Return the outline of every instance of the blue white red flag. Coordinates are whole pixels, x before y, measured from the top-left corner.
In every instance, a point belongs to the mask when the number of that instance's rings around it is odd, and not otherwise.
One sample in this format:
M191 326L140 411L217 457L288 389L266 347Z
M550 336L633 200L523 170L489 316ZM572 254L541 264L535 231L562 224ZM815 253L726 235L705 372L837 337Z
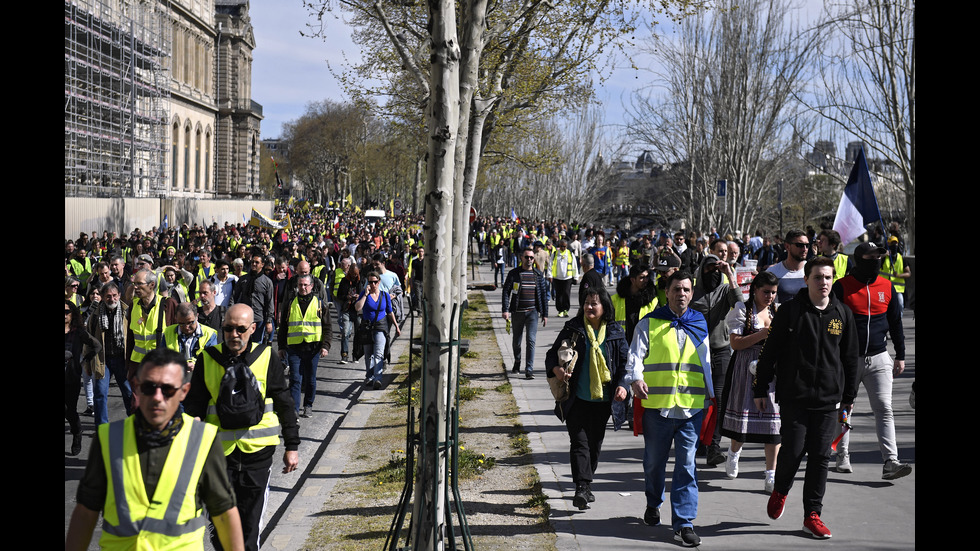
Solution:
M866 225L876 222L882 222L866 159L862 148L858 154L841 198L833 227L840 235L842 244L846 244L856 239L866 232Z

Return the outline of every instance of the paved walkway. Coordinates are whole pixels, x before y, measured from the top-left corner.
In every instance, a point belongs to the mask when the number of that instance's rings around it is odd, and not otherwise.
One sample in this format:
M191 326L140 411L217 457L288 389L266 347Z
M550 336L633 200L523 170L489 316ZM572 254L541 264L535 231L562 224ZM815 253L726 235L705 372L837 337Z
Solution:
M915 470L905 478L892 482L881 480L881 460L866 392L862 388L856 401L851 441L852 474L829 473L822 518L833 533L832 540L815 540L802 532L802 466L788 499L784 516L776 522L769 519L765 511L768 495L763 492L764 455L762 445L747 444L741 453L739 478L729 481L723 467L705 467L703 458L698 458L700 501L696 529L704 549L744 550L775 549L915 549ZM526 381L523 374L510 376L542 484L551 506L551 521L557 533L559 550L604 551L678 547L669 525L670 512L669 495L660 513L668 524L655 527L644 526L641 519L646 506L642 468L642 437L634 437L628 428L614 433L610 422L593 486L597 501L583 512L571 505L574 488L568 463L568 437L565 428L553 413L554 402L543 372L544 356L567 319L557 317L551 302L547 328L539 325L536 342L536 379ZM905 373L895 381L893 405L901 460L915 463L915 415L907 400L915 372L915 324L909 311L905 319L907 356ZM511 340L500 313L502 291L485 293L507 373L513 362ZM492 284L492 273L488 265L481 266L474 285ZM577 301L573 300L572 315L578 311ZM576 297L578 286L571 293Z

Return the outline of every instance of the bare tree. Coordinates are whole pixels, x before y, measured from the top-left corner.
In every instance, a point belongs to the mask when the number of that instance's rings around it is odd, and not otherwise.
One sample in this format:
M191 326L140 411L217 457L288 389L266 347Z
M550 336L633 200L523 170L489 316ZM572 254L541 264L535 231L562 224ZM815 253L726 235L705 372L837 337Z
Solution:
M596 105L589 105L572 113L567 117L558 117L537 123L530 140L523 142L515 151L515 158L488 167L486 181L473 200L483 212L506 216L514 206L519 216L534 218L561 218L567 220L593 220L598 216L604 205L598 200L615 180L611 166L604 161L604 155L614 159L618 154L607 146L602 125L603 113ZM532 164L515 159L533 159L538 161Z
M914 253L915 225L915 100L914 0L850 0L826 4L825 18L817 28L822 32L835 31L833 45L822 64L822 89L814 106L820 114L864 142L869 158L881 158L895 168L893 177L888 170L877 175L904 195L908 250Z
M822 41L819 33L801 31L788 0L751 0L737 4L725 0L718 12L702 12L683 21L678 40L654 36L649 45L665 66L655 88L634 93L630 114L629 134L635 142L651 146L663 164L676 166L671 179L687 194L689 222L696 228L721 227L734 230L755 227L775 204L775 184L789 169L799 152L798 134L806 134L812 124L796 97L804 88L812 63ZM727 180L726 203L716 202L717 181Z

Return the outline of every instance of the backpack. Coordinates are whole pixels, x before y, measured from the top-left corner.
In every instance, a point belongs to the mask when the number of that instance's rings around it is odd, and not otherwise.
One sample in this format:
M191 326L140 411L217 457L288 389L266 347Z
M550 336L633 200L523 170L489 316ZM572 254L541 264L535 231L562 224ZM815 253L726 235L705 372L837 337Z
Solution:
M228 358L219 358L217 347L210 347L205 350L217 363L225 368L225 373L220 382L216 404L216 412L222 429L244 429L258 424L264 415L265 405L264 395L252 371L244 359L240 357L234 360L231 365L224 365L222 359L227 362ZM251 358L258 356L266 345L258 345L247 356Z

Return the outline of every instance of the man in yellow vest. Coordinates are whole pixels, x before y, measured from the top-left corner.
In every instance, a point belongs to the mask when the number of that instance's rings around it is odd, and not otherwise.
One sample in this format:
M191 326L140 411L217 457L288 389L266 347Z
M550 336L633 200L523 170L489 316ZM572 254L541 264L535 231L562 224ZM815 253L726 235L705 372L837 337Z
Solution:
M138 411L124 420L100 425L89 453L88 464L79 486L65 544L66 550L86 550L101 512L103 517L103 528L99 542L102 549L202 549L206 523L200 504L207 505L223 549L244 550L240 517L227 471L224 455L214 427L177 412L179 405L188 393L189 383L184 382L185 364L180 354L163 348L146 354L137 371L137 392L142 395Z
M279 358L268 345L249 342L256 326L253 310L246 304L238 303L228 309L222 327L225 343L206 349L197 359L197 366L192 373L191 388L183 402L186 413L218 427L218 437L225 453L228 474L234 489L241 517L245 548L250 551L258 550L274 455L281 431L285 446L283 473L295 472L299 463L298 449L300 441L295 409ZM222 381L226 371L240 374L229 399L233 403L237 394L252 394L254 386L258 386L257 407L261 419L248 427L226 427L221 412L227 409ZM244 370L251 370L256 385L251 386Z
M898 236L891 235L887 241L888 246L887 253L882 259L882 264L879 274L893 283L902 311L904 311L904 295L906 278L910 277L911 273L909 267L905 264L902 256L899 252L900 244Z
M699 495L695 465L695 453L710 400L714 396L711 374L707 324L703 315L689 307L693 292L692 277L689 272L679 271L669 276L667 282L667 306L656 309L637 324L627 365L628 377L634 393L642 405L642 426L634 430L643 432L645 447L643 461L647 507L643 519L650 527L660 523L660 508L664 500L665 474L672 442L676 450L670 497L674 538L686 547L698 546L700 541L693 528L693 522L697 515Z
M305 395L301 417L306 418L310 417L316 392L316 375L318 360L326 356L330 349L331 337L330 317L328 303L322 300L315 291L311 274L302 274L297 276L297 295L287 302L283 303L278 334L279 353L280 359L286 361L290 370L290 390L295 407L298 413L301 394Z
M163 332L166 327L172 325L178 302L168 297L161 297L156 294L158 275L148 269L142 269L133 276L133 303L129 310L128 330L127 335L128 379L133 379L137 367L145 355L163 342Z
M847 275L849 264L849 260L848 256L838 252L838 250L841 240L840 234L836 231L832 229L828 230L824 229L819 233L817 241L820 254L833 260L834 266L834 280L835 282Z
M187 362L190 370L195 368L195 359L205 348L218 344L217 331L210 327L198 323L197 309L192 302L183 302L178 305L175 314L176 323L167 327L164 332L164 341L168 349L179 352Z

